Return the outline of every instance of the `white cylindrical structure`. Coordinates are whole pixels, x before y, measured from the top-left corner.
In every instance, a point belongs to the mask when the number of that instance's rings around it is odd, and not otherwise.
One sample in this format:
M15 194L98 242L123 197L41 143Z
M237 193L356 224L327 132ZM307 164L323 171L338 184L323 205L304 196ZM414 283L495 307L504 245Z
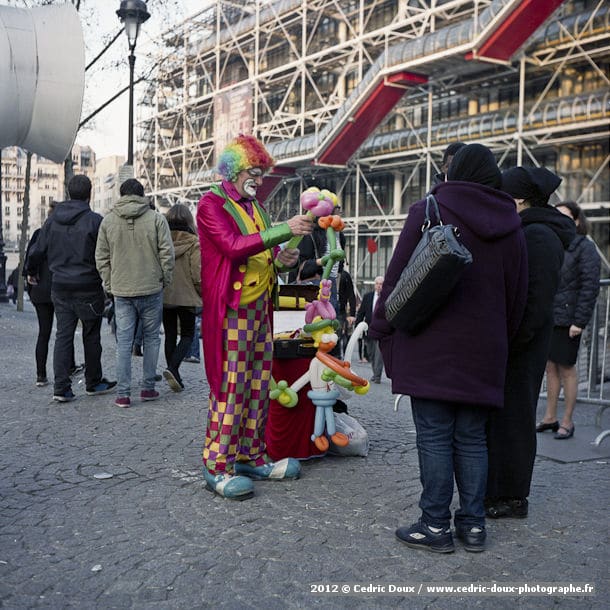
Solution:
M81 115L85 78L85 57L83 33L78 13L71 3L60 5L53 5L24 9L0 6L0 147L17 146L59 163L68 156L75 138Z

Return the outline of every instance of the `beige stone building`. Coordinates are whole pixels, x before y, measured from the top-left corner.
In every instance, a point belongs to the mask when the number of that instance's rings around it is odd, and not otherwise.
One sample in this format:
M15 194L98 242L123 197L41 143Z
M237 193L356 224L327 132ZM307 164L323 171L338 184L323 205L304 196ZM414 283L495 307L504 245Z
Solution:
M119 173L121 167L125 162L124 156L112 155L114 156L105 157L97 161L95 174L93 180L93 190L94 192L91 206L93 210L103 215L109 211L120 197L119 191L120 183Z
M3 236L5 243L5 249L9 251L18 248L24 217L24 199L27 155L25 151L16 147L2 149L2 216ZM28 237L43 224L47 216L48 205L51 201L63 199L63 185L64 171L63 166L52 162L33 154L31 166L30 189L30 205L28 225Z
M17 147L10 147L2 149L2 170L1 174L2 228L6 251L17 250L24 220L24 201L27 152ZM61 201L65 199L64 188L64 166L34 154L32 158L30 174L30 203L27 232L28 239L34 231L42 225L47 217L48 207L51 201ZM91 147L75 144L72 152L73 172L87 175L94 183L96 166L96 155Z

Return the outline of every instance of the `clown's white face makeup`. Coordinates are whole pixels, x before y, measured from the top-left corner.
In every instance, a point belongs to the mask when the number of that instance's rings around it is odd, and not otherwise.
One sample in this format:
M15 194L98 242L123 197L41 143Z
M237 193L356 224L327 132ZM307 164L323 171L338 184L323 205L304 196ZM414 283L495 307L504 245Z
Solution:
M236 189L242 197L255 198L257 193L257 189L262 185L264 172L261 168L250 168L240 172L237 177L235 184Z
M257 186L254 180L253 179L249 179L244 182L243 187L243 188L247 195L251 197L255 197L256 195L257 190Z

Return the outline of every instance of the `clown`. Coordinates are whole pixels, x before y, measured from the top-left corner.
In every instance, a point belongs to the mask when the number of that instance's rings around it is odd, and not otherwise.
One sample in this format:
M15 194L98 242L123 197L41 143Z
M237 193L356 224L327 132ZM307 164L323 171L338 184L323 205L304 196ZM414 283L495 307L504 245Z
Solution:
M276 282L276 271L293 267L298 261L298 250L291 248L280 250L278 246L292 237L311 234L313 227L310 217L298 214L284 223L272 227L268 216L255 197L274 161L261 142L252 136L240 135L224 149L219 158L217 169L223 178L221 185L213 185L199 202L197 216L202 259L202 295L205 314L202 320L202 334L206 373L210 388L207 426L203 452L204 476L208 489L226 498L240 500L253 496L252 479L272 479L299 478L300 468L299 462L289 457L274 464L266 453L264 430L268 406L272 358L272 337L271 332L272 298Z

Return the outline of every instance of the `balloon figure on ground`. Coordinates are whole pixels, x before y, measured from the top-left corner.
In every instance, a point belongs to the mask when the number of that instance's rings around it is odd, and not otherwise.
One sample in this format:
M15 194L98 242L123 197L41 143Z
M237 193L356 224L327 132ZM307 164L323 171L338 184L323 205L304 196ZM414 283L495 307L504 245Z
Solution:
M337 385L360 394L366 394L370 387L369 382L355 374L350 367L350 362L340 360L329 354L338 342L337 331L339 327L336 313L330 301L332 283L329 278L332 268L336 262L344 260L345 252L337 242L336 233L342 231L345 226L343 220L332 212L337 203L337 196L329 191L311 187L301 194L301 204L326 232L330 251L321 259L323 272L317 299L306 305L304 332L313 338L317 350L307 372L290 385L285 381L273 382L270 397L286 407L295 407L298 401L297 392L307 384L311 387L307 395L316 407L314 429L311 439L320 451L327 451L329 447L329 440L324 434L325 429L330 440L337 446L346 446L349 441L346 435L336 431L333 407L339 396ZM345 354L350 357L359 336L366 330L366 323L361 323L353 334ZM294 238L288 243L288 247L296 247L301 238Z

